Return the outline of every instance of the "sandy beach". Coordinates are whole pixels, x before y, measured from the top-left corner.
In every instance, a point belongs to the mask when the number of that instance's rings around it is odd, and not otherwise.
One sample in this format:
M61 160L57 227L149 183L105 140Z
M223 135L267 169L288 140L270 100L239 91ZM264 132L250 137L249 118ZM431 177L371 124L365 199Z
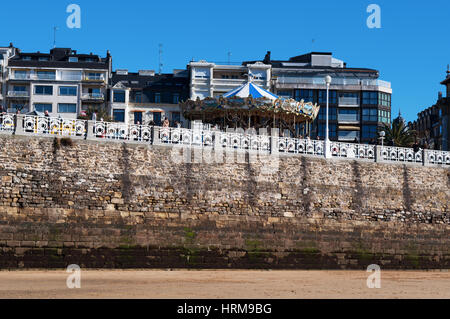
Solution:
M320 298L330 299L345 298L382 298L450 298L450 271L381 271L381 289L368 289L366 281L370 274L363 271L281 271L207 270L198 271L172 270L81 270L81 289L67 289L66 280L70 274L63 270L41 271L32 271L0 271L0 298L43 298L48 299L59 298L63 299L70 298L143 298L147 299L162 298L190 299L229 298L245 299L250 298L270 299L275 298L299 299Z

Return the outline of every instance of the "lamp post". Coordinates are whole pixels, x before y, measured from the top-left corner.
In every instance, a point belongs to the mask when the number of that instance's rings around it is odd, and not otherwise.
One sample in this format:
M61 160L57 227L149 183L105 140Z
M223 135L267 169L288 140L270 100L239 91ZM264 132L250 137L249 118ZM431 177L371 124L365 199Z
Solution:
M326 121L325 140L325 148L324 152L325 158L331 158L330 146L329 133L329 88L332 80L331 76L327 75L324 79L326 84L327 89L326 90Z
M385 131L381 131L380 134L380 138L379 138L381 141L381 146L383 147L384 145L385 133L386 135Z

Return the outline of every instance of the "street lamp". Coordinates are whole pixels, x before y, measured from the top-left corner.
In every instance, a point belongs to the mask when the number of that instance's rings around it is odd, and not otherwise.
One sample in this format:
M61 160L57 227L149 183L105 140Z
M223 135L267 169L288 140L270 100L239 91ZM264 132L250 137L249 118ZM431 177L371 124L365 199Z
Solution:
M385 133L386 135L385 131L381 131L379 135L380 135L381 144L382 148L384 145Z
M325 140L325 151L324 149L325 158L331 158L330 146L329 133L329 88L332 80L331 76L327 75L324 79L326 84L327 89L326 90L326 121Z

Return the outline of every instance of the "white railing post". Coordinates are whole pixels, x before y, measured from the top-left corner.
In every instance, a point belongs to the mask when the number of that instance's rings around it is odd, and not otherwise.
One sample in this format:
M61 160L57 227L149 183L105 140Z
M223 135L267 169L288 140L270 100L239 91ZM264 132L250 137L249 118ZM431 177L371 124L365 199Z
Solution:
M270 144L271 149L270 150L271 154L278 154L279 152L279 129L277 128L272 128L271 133L271 146Z
M375 162L382 162L384 161L382 153L383 149L383 147L379 145L376 145L375 148Z

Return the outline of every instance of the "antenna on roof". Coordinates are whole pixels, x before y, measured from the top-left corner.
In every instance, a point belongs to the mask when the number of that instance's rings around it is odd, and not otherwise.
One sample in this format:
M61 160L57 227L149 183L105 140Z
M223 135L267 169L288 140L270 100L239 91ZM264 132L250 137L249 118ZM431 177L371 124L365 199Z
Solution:
M230 65L231 64L231 60L232 52L228 52L228 64Z
M56 26L53 27L54 35L54 39L53 48L56 48L56 32L58 29L58 27Z
M162 61L162 55L163 51L162 49L163 45L161 44L159 44L159 75L161 75L162 71L163 64Z

